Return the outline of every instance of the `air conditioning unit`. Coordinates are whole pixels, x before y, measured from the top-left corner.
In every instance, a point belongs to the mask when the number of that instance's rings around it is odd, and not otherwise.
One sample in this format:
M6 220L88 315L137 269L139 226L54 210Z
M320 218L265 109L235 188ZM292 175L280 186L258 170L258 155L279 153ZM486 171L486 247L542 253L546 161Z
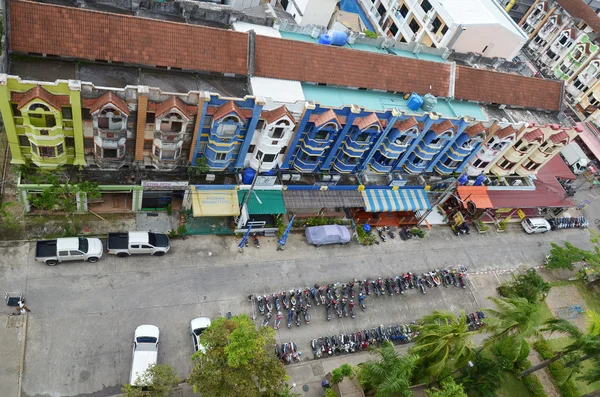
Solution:
M369 179L367 175L363 175L361 179L362 179L363 184L367 184L369 181Z
M514 181L512 185L513 186L522 186L523 183L522 182L520 179L518 179Z
M294 181L300 181L301 177L301 175L299 174L292 174L291 176L291 180Z
M282 174L281 177L282 180L285 181L289 181L291 178L291 174Z
M331 181L331 175L322 175L322 181Z
M206 181L214 181L215 179L215 174L206 174Z
M340 180L341 176L342 175L332 175L331 177L332 181L335 181L336 182Z
M433 31L434 27L432 23L431 23L427 25L426 28L429 31Z

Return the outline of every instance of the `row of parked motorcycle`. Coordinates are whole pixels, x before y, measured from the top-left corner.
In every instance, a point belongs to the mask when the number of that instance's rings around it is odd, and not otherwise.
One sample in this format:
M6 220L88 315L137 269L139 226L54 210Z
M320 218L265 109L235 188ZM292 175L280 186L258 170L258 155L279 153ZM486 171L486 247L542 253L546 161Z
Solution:
M466 288L466 268L462 266L457 266L425 272L420 275L409 272L400 276L372 279L356 280L345 283L328 284L321 286L317 284L310 288L298 289L265 295L250 296L250 300L255 299L259 313L266 316L262 322L262 326L269 326L275 312L275 318L273 326L275 330L279 329L283 320L283 310L287 311L287 327L291 328L294 323L299 327L302 323L309 324L311 319L309 308L316 306L324 306L326 311L326 318L329 322L334 314L340 318L345 317L356 318L356 299L361 310L366 311L366 297L372 295L379 297L387 295L391 296L404 293L412 289L420 290L424 295L429 288L435 288L439 286Z
M382 242L387 242L388 238L395 239L397 234L388 226L378 227L377 226L376 230ZM409 240L414 238L415 236L409 229L408 227L402 227L398 230L398 234L402 240ZM363 227L368 234L372 230L369 225L364 225ZM374 243L379 244L379 242L377 241Z
M275 353L281 362L285 365L291 364L292 363L296 363L300 361L301 351L299 351L295 342L291 341L291 342L284 343L280 345L278 343L275 347Z
M310 342L313 353L314 359L318 359L331 356L352 353L368 349L371 346L378 346L385 341L389 341L395 344L406 344L412 342L414 338L418 335L418 328L415 322L408 324L396 324L388 326L381 325L370 330L366 329L361 331L356 331L351 334L343 334L330 336L326 336L314 339ZM481 311L466 314L466 317L469 330L474 331L485 325L483 320L486 315Z
M550 224L552 230L562 229L579 228L586 228L589 226L589 222L583 215L578 217L571 217L549 218L548 221Z

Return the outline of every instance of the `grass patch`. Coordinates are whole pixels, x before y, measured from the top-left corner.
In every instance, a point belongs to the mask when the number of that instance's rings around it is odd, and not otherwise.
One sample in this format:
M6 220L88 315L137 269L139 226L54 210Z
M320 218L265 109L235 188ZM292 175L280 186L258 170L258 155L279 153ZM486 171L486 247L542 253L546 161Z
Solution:
M591 392L600 389L600 382L596 382L588 385L587 383L577 380L577 375L573 376L573 380L578 390L580 395L583 395ZM554 351L558 351L562 349L571 343L571 338L557 338L555 339L551 339L547 341ZM593 363L589 360L582 363L582 373L585 372L593 367Z
M541 325L546 321L554 317L553 313L551 311L545 301L543 301L538 303L538 312L533 315L533 319L534 319L536 325Z
M501 388L497 390L497 395L500 397L530 397L531 395L525 385L511 373L505 370L505 378Z
M596 288L589 288L584 285L582 281L560 281L551 283L552 287L561 286L574 286L577 288L583 299L586 307L600 313L600 294Z

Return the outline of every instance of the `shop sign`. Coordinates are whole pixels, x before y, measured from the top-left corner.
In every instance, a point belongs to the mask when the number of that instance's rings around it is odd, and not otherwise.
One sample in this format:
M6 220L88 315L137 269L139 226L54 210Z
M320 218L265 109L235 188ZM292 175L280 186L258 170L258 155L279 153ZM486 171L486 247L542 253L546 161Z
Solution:
M257 176L256 178L255 185L260 186L272 186L276 184L277 178L276 176Z
M184 190L188 186L189 182L187 181L142 181L141 184L142 187L150 189L165 189Z
M498 208L497 210L496 208L496 213L504 213L511 212L512 210L512 208Z
M526 215L525 214L520 208L517 212L520 218L520 219L524 219Z

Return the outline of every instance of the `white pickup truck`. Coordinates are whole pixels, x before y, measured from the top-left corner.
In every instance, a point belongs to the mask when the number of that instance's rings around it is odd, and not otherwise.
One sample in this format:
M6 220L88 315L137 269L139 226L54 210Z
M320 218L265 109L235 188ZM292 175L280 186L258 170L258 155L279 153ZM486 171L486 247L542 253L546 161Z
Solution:
M52 240L37 241L36 248L35 261L43 262L50 266L54 266L60 262L73 261L87 261L93 263L97 262L102 256L103 252L102 242L97 238L80 238L75 237L71 238L60 238Z
M153 325L141 325L136 328L134 336L132 365L130 377L130 385L135 386L149 386L140 378L151 365L156 365L157 361L159 337L159 328Z
M116 255L119 257L125 257L134 254L149 254L157 256L161 256L168 252L170 248L170 244L169 237L164 234L148 232L139 232L120 233L109 233L107 240L107 253Z

